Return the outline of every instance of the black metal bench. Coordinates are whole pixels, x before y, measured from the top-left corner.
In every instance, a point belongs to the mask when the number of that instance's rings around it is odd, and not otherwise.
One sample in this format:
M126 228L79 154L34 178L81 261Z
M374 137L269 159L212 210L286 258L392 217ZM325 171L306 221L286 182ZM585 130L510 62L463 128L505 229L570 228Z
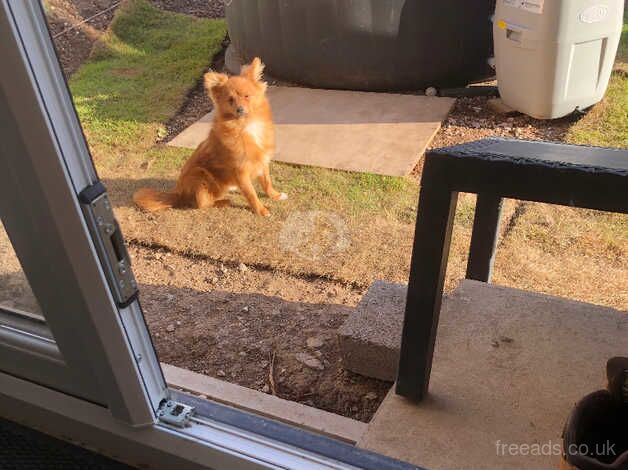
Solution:
M496 138L490 138L466 144L431 151L426 155L422 178L403 329L396 393L416 401L424 398L428 388L454 217L458 192L478 193L466 278L486 282L490 279L503 197L615 212L628 213L628 150L592 147Z

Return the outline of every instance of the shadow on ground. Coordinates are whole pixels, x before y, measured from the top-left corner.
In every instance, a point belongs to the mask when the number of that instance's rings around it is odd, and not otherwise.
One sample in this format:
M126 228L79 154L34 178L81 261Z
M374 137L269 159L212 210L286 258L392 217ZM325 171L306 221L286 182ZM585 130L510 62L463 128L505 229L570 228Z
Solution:
M238 294L220 291L204 292L187 288L143 284L140 288L140 298L160 361L253 389L272 393L271 372L274 379L276 395L282 398L295 401L363 421L369 421L392 384L386 382L367 378L345 371L342 367L336 332L352 309L341 305L321 303L290 302L280 298L256 294Z
M0 272L0 306L7 307L13 309L18 309L30 313L40 314L41 310L26 278L23 272Z

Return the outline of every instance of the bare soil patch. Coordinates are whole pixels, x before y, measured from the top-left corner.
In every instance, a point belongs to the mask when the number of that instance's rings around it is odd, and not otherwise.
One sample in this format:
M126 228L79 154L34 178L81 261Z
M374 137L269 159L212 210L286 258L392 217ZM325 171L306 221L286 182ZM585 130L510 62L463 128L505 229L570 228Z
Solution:
M151 0L154 5L164 10L206 18L220 18L225 16L224 4L225 0Z
M45 5L49 28L56 48L59 59L66 77L72 75L89 56L94 43L107 28L112 19L115 12L115 7L97 16L85 23L79 24L85 20L119 3L117 0L46 0Z
M44 6L51 35L61 64L66 77L72 75L89 56L95 42L108 27L118 7L125 0L44 0ZM217 18L224 17L224 0L151 0L151 2L161 9L206 18Z
M488 97L473 97L471 98L459 98L456 102L452 111L444 122L443 126L431 144L431 148L435 148L455 145L488 137L497 136L535 140L558 141L563 141L568 129L579 118L575 116L569 116L554 120L538 120L523 114L508 116L495 113L487 107Z
M130 249L134 271L141 284L141 302L161 361L267 393L272 393L271 373L277 396L362 421L369 422L392 383L367 378L344 371L335 332L361 297L362 290L319 279L300 279L283 274L240 265L228 266L202 259L196 259L134 245Z
M36 300L6 232L0 220L0 306L21 310L30 313L41 314L41 310Z

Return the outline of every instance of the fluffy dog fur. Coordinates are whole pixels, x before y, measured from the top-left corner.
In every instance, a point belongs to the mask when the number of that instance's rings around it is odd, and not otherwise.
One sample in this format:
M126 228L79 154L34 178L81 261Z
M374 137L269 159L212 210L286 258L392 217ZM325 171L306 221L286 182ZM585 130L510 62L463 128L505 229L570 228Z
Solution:
M230 77L221 73L210 72L204 75L204 83L216 111L209 137L200 144L182 168L175 189L170 192L162 192L148 188L139 189L132 198L141 209L153 211L169 208L195 208L220 207L230 204L225 197L228 191L236 186L244 195L253 211L258 215L269 216L269 211L260 201L252 183L253 178L259 178L262 188L272 200L287 199L286 193L280 193L273 188L268 166L274 150L274 132L270 106L266 97L267 84L261 80L264 66L259 58L255 58L250 64L243 66L240 75Z

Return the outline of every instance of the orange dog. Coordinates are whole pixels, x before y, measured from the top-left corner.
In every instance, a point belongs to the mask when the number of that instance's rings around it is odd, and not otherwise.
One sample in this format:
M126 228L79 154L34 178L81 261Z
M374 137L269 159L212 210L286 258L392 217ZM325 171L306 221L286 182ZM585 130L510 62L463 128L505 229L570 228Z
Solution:
M133 196L134 202L142 209L152 211L168 208L193 208L222 207L230 204L225 197L229 190L237 186L257 215L270 216L269 210L260 202L252 183L252 178L259 178L262 188L272 200L283 200L287 198L287 194L277 192L272 185L268 166L274 150L274 132L270 106L265 95L267 84L261 81L264 66L259 58L255 58L249 65L243 66L240 75L229 77L225 74L210 72L204 75L204 83L215 108L215 115L211 131L207 139L199 145L182 169L175 188L172 192L162 192L147 188L140 189Z

